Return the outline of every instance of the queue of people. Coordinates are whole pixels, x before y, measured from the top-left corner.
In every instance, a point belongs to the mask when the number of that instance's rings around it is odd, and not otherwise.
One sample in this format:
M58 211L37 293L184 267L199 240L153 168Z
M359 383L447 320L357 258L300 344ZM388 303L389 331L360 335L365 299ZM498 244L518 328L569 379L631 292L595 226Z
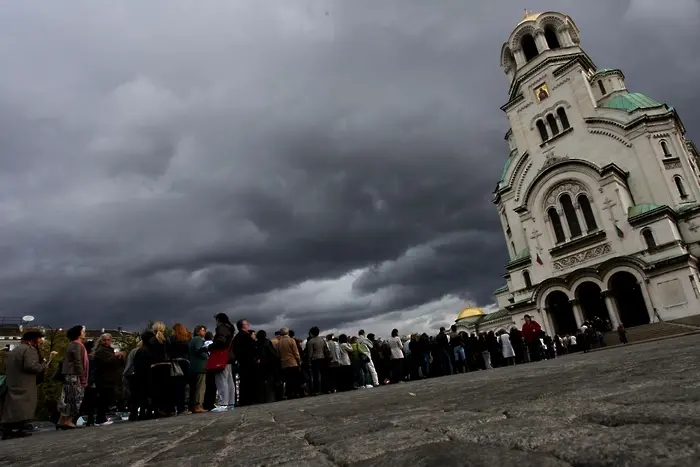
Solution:
M84 417L88 426L103 426L111 424L108 414L121 392L131 421L208 412L226 412L236 407L385 385L537 361L580 350L587 351L596 332L594 326L586 322L577 335L548 337L537 322L526 314L523 328L476 334L441 328L437 335L413 334L402 338L396 328L386 340L361 330L354 336L328 334L322 337L318 327L312 327L304 340L296 337L293 330L282 328L269 338L264 330L252 331L247 320L241 319L234 325L225 313L218 313L214 333L202 325L195 326L191 332L178 322L169 329L160 320L140 335L140 344L127 354L114 350L111 334L102 334L96 342L86 340L84 326L74 326L66 331L69 342L54 379L63 383L57 406L61 415L56 424L56 430L78 429L77 418ZM23 337L22 344L10 352L7 362L7 383L0 393L0 420L4 439L30 435L23 427L33 416L36 408L37 390L50 361L43 358L39 349L44 336L39 331L29 331Z

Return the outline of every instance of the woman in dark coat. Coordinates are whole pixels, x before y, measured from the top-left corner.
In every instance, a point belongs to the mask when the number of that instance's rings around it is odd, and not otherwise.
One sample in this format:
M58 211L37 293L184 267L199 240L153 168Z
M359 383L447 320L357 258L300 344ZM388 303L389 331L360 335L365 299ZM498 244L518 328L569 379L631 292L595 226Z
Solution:
M191 335L185 326L180 323L176 323L173 327L173 332L169 339L169 343L168 356L173 363L179 365L183 374L178 376L171 376L172 389L173 391L172 398L178 414L187 414L191 413L188 408L187 393L187 377L190 365L189 358L189 344L191 339Z
M24 430L25 424L34 419L37 403L37 392L38 376L43 374L49 363L44 360L40 353L39 348L44 336L40 331L28 331L23 336L21 344L10 352L6 361L6 382L7 388L5 394L0 399L0 425L2 429L2 439L31 436L31 434Z
M96 426L101 426L113 423L107 420L107 412L115 401L116 397L116 390L122 383L122 371L124 356L123 352L116 353L112 345L112 336L109 334L103 334L98 340L96 347L94 360L95 364L95 381L97 392L97 409Z
M162 417L167 417L175 414L175 402L173 398L174 393L171 375L170 352L170 342L165 335L166 325L159 321L152 324L152 331L154 335L148 346L152 364L151 369L152 406L156 409L158 415Z

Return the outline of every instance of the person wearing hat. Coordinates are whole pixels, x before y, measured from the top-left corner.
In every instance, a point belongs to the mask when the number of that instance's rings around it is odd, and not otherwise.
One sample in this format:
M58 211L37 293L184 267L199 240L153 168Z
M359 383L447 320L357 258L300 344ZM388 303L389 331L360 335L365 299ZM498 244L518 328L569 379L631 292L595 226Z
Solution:
M50 362L43 359L40 353L39 348L45 335L39 331L26 331L23 336L20 344L10 352L6 361L6 389L0 399L0 426L2 430L2 439L31 436L25 429L26 424L34 418L37 404L37 394L38 376L43 374ZM57 352L51 352L52 358Z
M541 360L541 341L540 343L541 326L535 321L527 313L524 317L525 322L522 327L522 333L529 351L531 361L537 361Z

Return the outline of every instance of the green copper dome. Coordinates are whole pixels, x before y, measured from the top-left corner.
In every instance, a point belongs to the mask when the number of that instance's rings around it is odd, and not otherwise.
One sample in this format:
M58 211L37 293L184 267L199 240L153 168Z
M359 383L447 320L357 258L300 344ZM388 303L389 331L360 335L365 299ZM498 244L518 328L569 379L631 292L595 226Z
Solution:
M663 106L664 104L658 102L641 93L630 93L626 94L621 94L614 97L605 104L601 107L627 111L629 113L639 109L649 109Z
M646 204L641 204L633 206L628 209L628 217L632 217L646 213L662 207L662 206L650 203L644 203Z

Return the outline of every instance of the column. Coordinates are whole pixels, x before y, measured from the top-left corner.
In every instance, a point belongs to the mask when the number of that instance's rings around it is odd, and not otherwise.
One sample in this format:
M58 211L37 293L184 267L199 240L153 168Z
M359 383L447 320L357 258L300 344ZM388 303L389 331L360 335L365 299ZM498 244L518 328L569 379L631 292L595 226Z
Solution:
M563 48L564 47L570 47L575 45L571 36L569 29L565 26L566 27L561 28L557 31L559 40Z
M569 302L571 304L576 322L578 328L580 329L584 322L583 315L580 305L579 300L574 298L575 299L570 299Z
M582 231L582 235L584 236L588 234L588 227L583 216L578 199L574 204L575 212L580 226Z
M523 51L521 47L512 50L516 63L517 67L519 68L526 64L527 62Z
M650 323L659 322L661 321L661 318L648 292L647 286L646 286L648 279L645 281L638 281L638 286L639 286L646 304L648 314L650 319Z
M567 220L564 212L562 208L558 205L556 208L564 233L565 237L565 242L569 242L571 239L571 234Z
M605 290L601 292L605 299L605 303L606 307L611 323L613 330L617 329L620 324L620 320L618 314L617 307L611 290Z
M553 324L547 307L545 307L540 310L538 309L541 315L542 322L541 324L547 334L551 336L555 335Z
M538 49L538 52L541 53L549 49L546 39L544 35L544 30L542 29L537 29L535 32L534 38Z

